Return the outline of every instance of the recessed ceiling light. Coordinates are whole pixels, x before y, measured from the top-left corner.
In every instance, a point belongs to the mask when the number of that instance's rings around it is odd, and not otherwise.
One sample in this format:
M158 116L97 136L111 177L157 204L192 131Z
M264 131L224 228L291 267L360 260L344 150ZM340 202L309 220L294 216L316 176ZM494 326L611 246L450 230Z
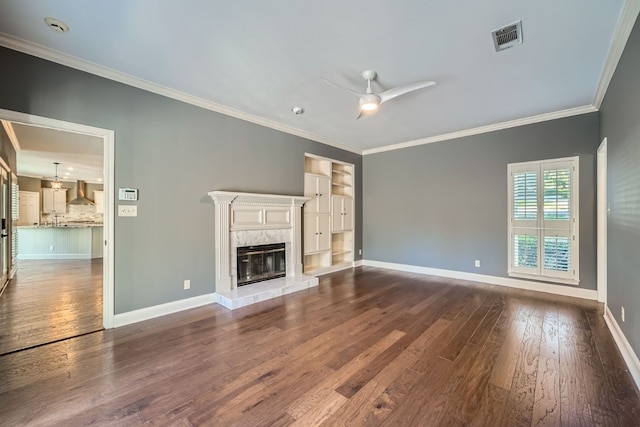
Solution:
M102 182L103 181L102 178L98 178L97 180L98 182Z
M303 108L298 106L293 106L291 110L295 115L299 115L304 114L304 110Z
M68 167L67 170L72 171L75 169L72 167Z
M46 17L44 20L45 24L52 30L56 32L63 33L65 33L69 31L69 26L65 23L64 22L54 18L50 17Z

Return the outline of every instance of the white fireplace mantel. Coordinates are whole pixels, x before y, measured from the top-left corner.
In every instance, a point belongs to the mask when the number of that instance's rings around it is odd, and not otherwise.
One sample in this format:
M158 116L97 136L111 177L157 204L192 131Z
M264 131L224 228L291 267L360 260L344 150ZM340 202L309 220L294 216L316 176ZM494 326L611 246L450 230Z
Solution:
M302 272L302 251L301 208L310 197L222 191L213 191L208 193L215 203L215 239L216 301L227 307L232 309L317 285L318 279L314 277L304 276ZM236 251L237 247L269 243L285 243L287 256L286 265L286 278L271 280L238 288L237 283L236 264L237 260Z

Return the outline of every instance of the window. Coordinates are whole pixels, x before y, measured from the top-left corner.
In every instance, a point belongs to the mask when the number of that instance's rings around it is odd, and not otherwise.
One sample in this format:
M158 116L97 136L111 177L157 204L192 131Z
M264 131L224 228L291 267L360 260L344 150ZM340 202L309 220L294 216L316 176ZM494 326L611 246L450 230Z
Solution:
M512 276L572 284L579 284L578 221L578 157L524 163L508 164L509 183L508 187L509 219L508 232L509 242L508 274Z

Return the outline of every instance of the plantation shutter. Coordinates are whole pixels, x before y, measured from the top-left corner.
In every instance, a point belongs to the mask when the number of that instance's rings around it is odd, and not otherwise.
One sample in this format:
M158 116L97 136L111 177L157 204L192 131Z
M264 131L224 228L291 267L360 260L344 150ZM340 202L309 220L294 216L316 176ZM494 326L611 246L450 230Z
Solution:
M578 283L577 196L577 158L522 163L509 165L509 274L572 283Z

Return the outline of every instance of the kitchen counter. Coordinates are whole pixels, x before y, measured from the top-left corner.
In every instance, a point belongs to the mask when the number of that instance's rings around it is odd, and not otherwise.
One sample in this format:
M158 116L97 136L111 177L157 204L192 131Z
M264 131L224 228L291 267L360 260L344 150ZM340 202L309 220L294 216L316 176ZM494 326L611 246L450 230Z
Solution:
M17 226L18 242L18 259L84 259L99 258L103 256L104 229L102 223L68 223L55 226L49 225Z
M17 226L17 229L24 229L45 228L68 228L91 227L103 227L103 223L65 223L67 224L49 225L23 225Z

